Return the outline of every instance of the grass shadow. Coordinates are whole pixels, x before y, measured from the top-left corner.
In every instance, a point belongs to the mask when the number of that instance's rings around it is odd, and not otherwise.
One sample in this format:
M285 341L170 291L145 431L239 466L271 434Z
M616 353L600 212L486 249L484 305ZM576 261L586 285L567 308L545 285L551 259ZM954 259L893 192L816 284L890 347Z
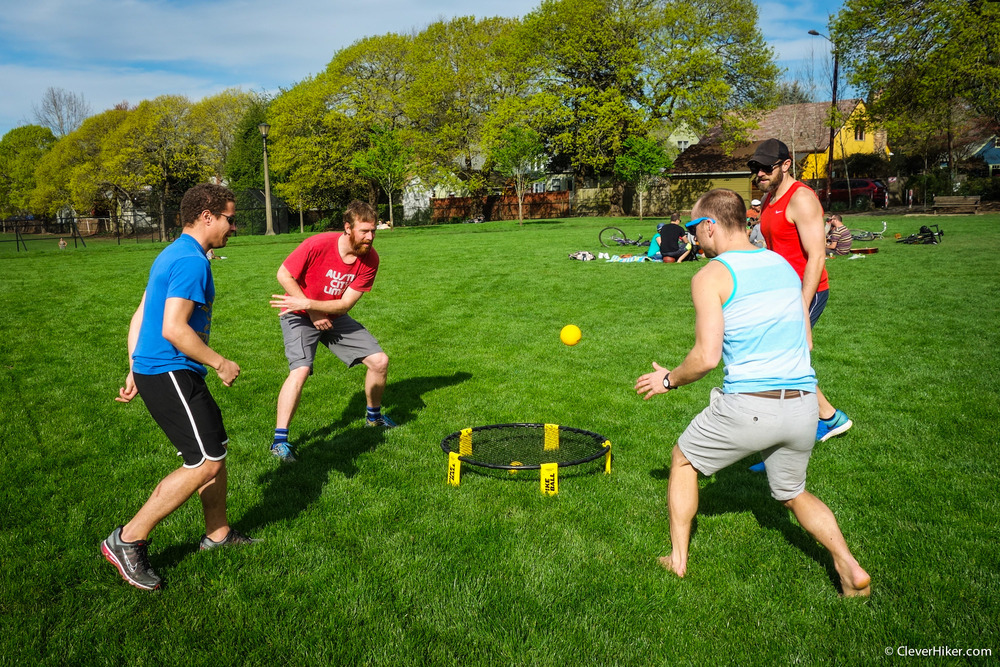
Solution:
M295 518L319 498L331 472L336 471L348 478L354 477L358 471L355 461L362 454L373 450L384 441L386 431L381 428L369 428L363 424L366 402L364 392L359 390L350 400L339 420L321 428L305 432L295 438L296 463L282 464L275 459L272 467L260 476L258 483L263 490L262 500L237 522L239 530L251 534L270 524ZM448 376L416 377L389 384L385 395L393 397L393 402L386 404L386 411L401 427L416 420L420 411L426 406L422 394L467 380L473 376L466 372L457 372Z
M413 422L426 405L422 397L427 393L448 386L458 384L472 378L472 373L458 371L449 376L416 377L390 383L386 388L383 402L384 412L400 425ZM366 399L363 389L353 395L345 407L340 419L331 426L336 427L345 427L357 421L366 413Z
M754 454L716 473L714 480L700 490L698 515L717 515L738 512L750 511L761 527L779 532L788 543L825 568L831 581L839 588L840 578L834 567L832 558L828 551L816 542L802 527L791 522L791 512L781 503L771 497L766 475L750 472L747 468L760 459Z

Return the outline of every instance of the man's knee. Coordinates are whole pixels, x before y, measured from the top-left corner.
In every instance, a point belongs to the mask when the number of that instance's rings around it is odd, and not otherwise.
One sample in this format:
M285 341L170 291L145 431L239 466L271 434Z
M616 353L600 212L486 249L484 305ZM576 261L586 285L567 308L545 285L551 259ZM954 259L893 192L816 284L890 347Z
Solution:
M796 507L798 507L805 496L805 490L796 495L792 498L785 500L779 501L789 510L795 512Z
M367 368L378 374L386 374L388 369L389 361L387 354L380 352L368 356L363 361Z
M203 485L215 479L225 468L225 459L213 460L205 459L201 465L196 468L197 471L201 473Z
M299 387L303 386L311 374L312 366L301 366L290 370L288 377L285 381L299 386Z
M676 443L672 451L671 467L691 466L690 462L680 449L681 448Z

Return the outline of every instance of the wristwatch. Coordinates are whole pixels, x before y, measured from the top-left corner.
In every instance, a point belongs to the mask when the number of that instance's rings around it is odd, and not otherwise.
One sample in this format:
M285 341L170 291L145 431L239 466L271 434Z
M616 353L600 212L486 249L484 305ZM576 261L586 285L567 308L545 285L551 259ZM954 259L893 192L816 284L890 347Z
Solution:
M663 380L663 384L664 388L668 391L676 389L676 386L670 384L669 371L665 376Z

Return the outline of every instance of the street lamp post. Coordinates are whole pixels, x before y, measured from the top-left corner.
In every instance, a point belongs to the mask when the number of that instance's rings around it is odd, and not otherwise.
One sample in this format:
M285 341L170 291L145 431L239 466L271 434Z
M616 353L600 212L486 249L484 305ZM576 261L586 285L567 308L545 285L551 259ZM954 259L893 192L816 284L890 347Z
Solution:
M265 194L266 228L265 235L275 235L272 216L270 185L266 142L270 127L269 123L263 122L258 127L263 140L263 162L264 172Z
M820 33L815 30L809 30L808 34L815 36L821 36L831 43L834 59L834 63L832 89L832 95L829 139L827 173L827 179L825 191L825 201L826 209L829 210L831 202L832 174L835 129L834 126L834 120L837 116L837 91L839 60L839 53L835 42L827 36Z

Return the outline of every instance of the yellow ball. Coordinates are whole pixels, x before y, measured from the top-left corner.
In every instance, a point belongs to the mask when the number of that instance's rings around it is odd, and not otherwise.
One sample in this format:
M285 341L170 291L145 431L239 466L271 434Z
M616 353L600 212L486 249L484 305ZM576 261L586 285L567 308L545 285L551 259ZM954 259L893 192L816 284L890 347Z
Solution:
M564 326L560 333L560 340L565 344L569 346L575 345L582 339L582 333L579 327L573 324Z

